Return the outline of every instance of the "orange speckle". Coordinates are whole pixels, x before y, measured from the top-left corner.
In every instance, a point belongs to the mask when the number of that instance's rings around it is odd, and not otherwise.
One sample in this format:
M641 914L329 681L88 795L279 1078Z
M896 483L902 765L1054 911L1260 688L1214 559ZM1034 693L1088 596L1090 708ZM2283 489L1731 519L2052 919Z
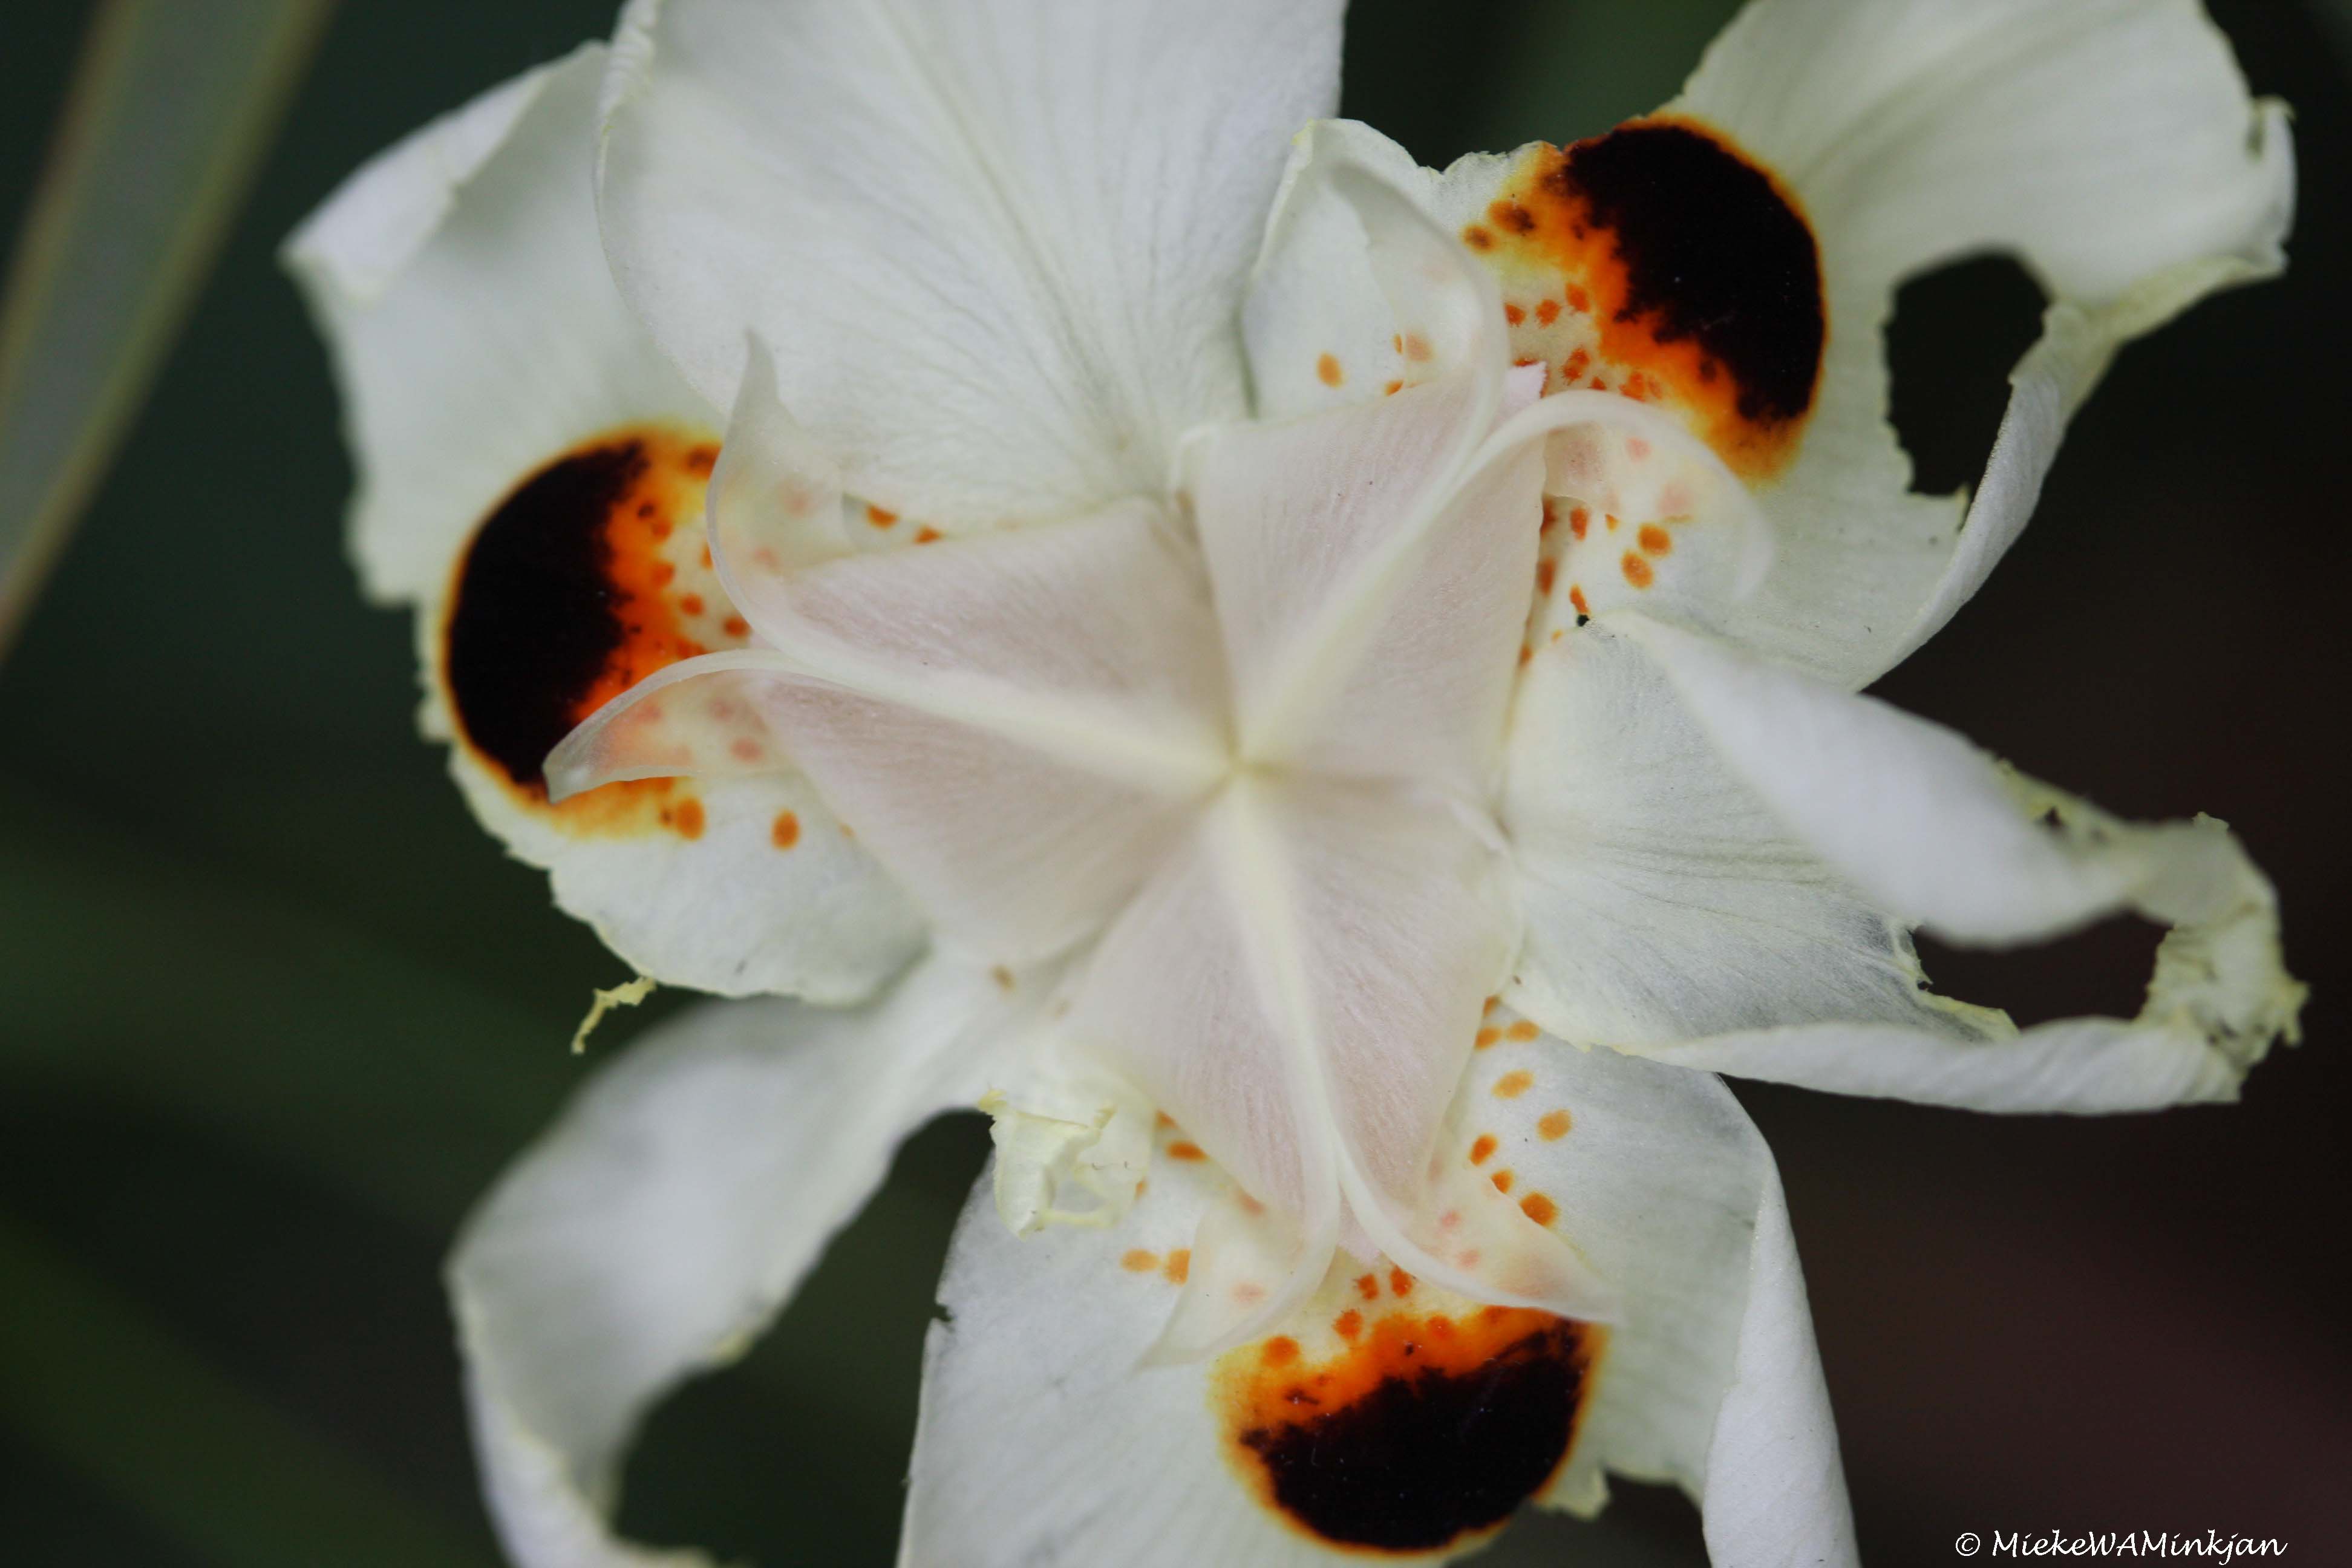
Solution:
M1162 1272L1164 1277L1170 1283L1181 1285L1189 1279L1190 1248L1172 1249L1167 1256Z
M1413 1277L1401 1268L1392 1268L1389 1276L1390 1288L1395 1296L1402 1297L1408 1295L1413 1288Z
M1391 395L1402 390L1403 384L1401 380L1391 380L1386 384L1383 389L1383 395Z
M1428 339L1420 332L1406 333L1402 340L1402 353L1407 360L1416 363L1426 363L1433 357L1433 349Z
M1576 613L1581 617L1588 617L1591 614L1589 605L1581 592L1580 585L1571 584L1569 594L1570 601Z
M1548 533L1555 525L1558 520L1557 509L1552 498L1546 496L1542 501L1541 521L1538 531L1539 534Z
M748 737L739 737L730 743L730 752L738 761L747 763L757 763L763 754L763 750L758 742Z
M1491 1015L1494 1010L1498 1006L1500 999L1498 995L1489 995L1482 1005L1482 1016Z
M1505 313L1507 323L1515 326L1522 323L1527 316L1525 311L1519 305L1506 303Z
M1514 1022L1506 1032L1507 1037L1514 1041L1523 1042L1535 1039L1540 1031L1532 1021L1522 1019Z
M1360 1312L1351 1309L1343 1312L1332 1323L1334 1332L1343 1339L1352 1342L1361 1334L1363 1321Z
M1537 570L1537 585L1538 594L1548 595L1552 592L1556 577L1556 563L1549 559L1539 561Z
M788 810L778 814L772 826L772 843L779 849L790 849L797 844L801 836L801 825L795 813Z
M1301 1350L1296 1340L1286 1335L1277 1335L1266 1341L1262 1348L1261 1360L1268 1367L1279 1367L1288 1365L1297 1361Z
M1490 250L1496 243L1494 235L1483 226L1475 224L1465 226L1462 236L1465 243L1474 250L1482 251Z
M898 513L870 503L866 508L866 521L877 529L888 529L899 519Z
M1497 1141L1492 1134L1481 1134L1472 1144L1469 1153L1469 1161L1474 1164L1481 1164L1494 1153L1498 1145Z
M1628 551L1621 559L1621 570L1627 582L1636 589L1647 589L1654 581L1654 572L1647 561L1636 553Z
M1636 535L1639 547L1649 554L1661 556L1670 553L1673 548L1673 538L1666 530L1654 524L1643 524Z
M1490 1178L1497 1191L1507 1194L1510 1191L1515 1181L1514 1172L1507 1168L1494 1172Z
M1591 299L1587 290L1580 286L1571 285L1567 291L1568 303L1571 309L1580 313L1588 312L1591 308Z
M1533 1073L1524 1069L1517 1069L1503 1075L1493 1086L1492 1093L1497 1099L1515 1099L1532 1086Z
M1501 1037L1500 1029L1487 1026L1478 1030L1474 1038L1474 1048L1484 1049L1492 1046Z
M1522 668L1531 662L1534 651L1531 647L1523 643L1519 652L1517 662Z
M697 445L687 456L686 465L689 471L699 477L707 478L712 471L719 455L719 447L716 444L704 443Z
M1538 1132L1545 1141L1558 1141L1568 1133L1573 1124L1570 1113L1563 1109L1557 1109L1546 1113L1538 1122Z
M1645 460L1650 455L1652 449L1649 443L1644 439L1637 437L1630 438L1625 442L1625 449L1629 458L1635 461Z
M1555 322L1560 312L1560 305L1558 300L1547 298L1538 304L1537 311L1537 319L1540 324L1548 326Z
M1176 1125L1174 1120L1164 1111L1155 1111L1155 1126L1163 1129L1171 1128Z
M1206 1156L1202 1149L1194 1143L1185 1141L1178 1141L1170 1144L1166 1152L1171 1158L1187 1162L1200 1162L1205 1160Z
M1580 506L1573 509L1570 515L1570 524L1572 536L1580 541L1585 538L1590 525L1591 516L1589 509Z
M747 637L751 629L747 621L740 616L729 616L723 625L723 628L728 636L738 638Z
M1344 378L1342 368L1336 356L1326 352L1318 357L1317 363L1317 376L1326 386L1336 387L1340 386Z
M1244 1192L1239 1194L1236 1201L1244 1213L1254 1215L1265 1213L1265 1206L1260 1201Z
M1366 1300L1377 1300L1379 1293L1379 1281L1374 1274L1368 1273L1359 1277L1354 1282L1359 1294Z
M943 536L937 529L925 524L918 530L914 539L915 544L926 544L936 542Z
M1245 1281L1234 1286L1231 1293L1236 1301L1244 1305L1254 1304L1264 1300L1266 1293L1265 1286L1255 1282Z
M705 809L698 800L688 799L679 804L672 816L671 825L680 837L689 840L698 839L703 834L706 825Z
M1127 1251L1121 1258L1121 1267L1129 1272L1147 1273L1158 1271L1161 1261L1158 1255L1151 1251L1139 1248Z
M1000 988L1009 992L1014 988L1015 979L1012 971L1004 965L1000 964L992 967L990 973L992 980Z
M1402 334L1392 334L1391 343L1393 351L1402 354L1404 351L1404 342Z
M1581 347L1572 352L1562 366L1562 375L1565 380L1572 382L1584 374L1591 363L1589 352Z
M1520 1207L1530 1218L1541 1225L1549 1225L1558 1216L1558 1205L1543 1193L1536 1192L1526 1195L1520 1202Z
M704 613L704 602L699 595L688 594L681 596L678 601L678 607L685 614L691 616L698 616Z

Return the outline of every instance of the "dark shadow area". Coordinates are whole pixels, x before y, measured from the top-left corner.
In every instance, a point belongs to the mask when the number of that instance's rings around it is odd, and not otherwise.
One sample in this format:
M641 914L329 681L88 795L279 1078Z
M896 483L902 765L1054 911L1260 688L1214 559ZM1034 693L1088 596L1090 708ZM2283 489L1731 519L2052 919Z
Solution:
M1913 489L1934 496L1977 485L2009 401L2011 371L2038 337L2044 301L2039 287L2016 259L1989 256L1956 262L1908 281L1898 290L1885 341L1891 375L1890 420L1914 465Z

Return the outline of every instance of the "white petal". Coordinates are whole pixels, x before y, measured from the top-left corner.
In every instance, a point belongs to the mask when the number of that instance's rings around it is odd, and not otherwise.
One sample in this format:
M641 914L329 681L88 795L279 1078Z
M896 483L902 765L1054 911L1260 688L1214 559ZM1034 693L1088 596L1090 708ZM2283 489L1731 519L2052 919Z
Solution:
M1467 1237L1451 1229L1465 1218L1430 1165L1441 1121L1470 1050L1483 998L1492 992L1514 942L1508 915L1493 886L1486 845L1443 805L1326 784L1269 787L1244 784L1232 787L1108 935L1087 966L1065 1028L1075 1042L1101 1051L1245 1188L1291 1224L1293 1267L1254 1315L1227 1324L1223 1341L1180 1347L1197 1353L1264 1331L1320 1281L1344 1223L1396 1262L1475 1299L1598 1316L1607 1311L1607 1289L1570 1249L1512 1215Z
M2294 201L2291 140L2283 107L2252 103L2227 43L2194 0L2091 0L2059 7L2021 0L1954 7L1925 0L1768 0L1749 7L1716 45L1670 112L1688 113L1723 131L1793 189L1819 237L1832 326L1822 395L1805 454L1765 503L1783 523L1787 563L1754 610L1748 640L1849 684L1863 685L1931 633L1974 588L2029 515L2063 423L2121 342L2156 327L2212 289L2277 271ZM2010 430L1960 532L1959 502L1906 496L1909 468L1885 422L1886 379L1880 340L1896 283L1943 260L1990 249L2018 255L2059 304L2045 333L2075 335L2071 365L2053 381L2048 339L2021 367L2020 405L2038 399L2042 439L2023 443ZM1975 560L1955 575L1948 565L1958 535Z
M731 405L747 330L774 344L782 402L841 462L853 492L944 524L1069 514L1163 486L1174 438L1191 425L1240 412L1244 382L1234 314L1291 132L1336 95L1339 7L1331 0L1196 0L1189 5L929 0L851 5L734 0L637 0L624 16L608 95L602 181L605 236L623 287L694 384L716 404Z
M826 1241L879 1184L898 1141L939 1110L976 1100L989 1069L986 1048L1012 1005L990 977L931 962L871 1010L835 1015L774 1001L709 1005L669 1026L600 1075L549 1135L507 1174L467 1226L449 1267L477 1443L492 1510L508 1550L521 1568L613 1568L703 1563L700 1554L650 1552L610 1535L623 1456L637 1424L657 1397L692 1373L732 1360L776 1313Z
M592 171L593 110L606 51L588 45L561 62L523 75L416 132L354 174L288 241L284 255L331 347L360 483L351 519L353 550L374 595L406 601L439 593L473 528L522 477L593 436L645 423L709 429L713 411L665 362L615 291L595 230Z
M2025 523L2065 422L2117 348L2216 288L2277 271L2292 205L2292 149L2282 108L2252 103L2226 45L2193 1L1759 0L1717 41L1684 94L1657 115L1564 152L1536 144L1507 159L1465 159L1426 190L1433 213L1463 233L1501 279L1515 357L1546 364L1552 387L1599 387L1672 411L1748 479L1779 533L1779 566L1730 621L1738 640L1837 681L1862 686L1942 624ZM1976 503L1909 494L1910 466L1888 424L1884 328L1901 281L1948 260L1989 250L2016 253L2055 299L2043 343L2019 369L2019 399Z
M1020 964L1047 956L1092 933L1129 893L1225 765L1222 679L1200 567L1155 507L1132 501L1090 518L835 560L770 582L762 630L777 646L677 665L592 719L556 755L570 786L695 766L733 746L724 729L698 726L709 740L679 746L677 729L697 710L750 725L755 751L789 755L815 783L834 810L905 884L949 937L986 960ZM637 716L651 706L660 717L641 729Z
M1729 769L1659 668L1605 616L1536 654L1517 689L1501 821L1513 845L1528 931L1511 1000L1552 1033L1577 1043L1643 1051L1735 1031L1806 1023L1889 1024L1960 1041L2008 1037L2007 1019L1928 994L1906 930L1791 832L1743 778Z
M1512 1384L1477 1355L1496 1335L1475 1321L1475 1307L1408 1280L1403 1301L1389 1292L1385 1265L1374 1276L1378 1305L1360 1296L1348 1268L1318 1279L1308 1309L1276 1323L1285 1338L1251 1342L1214 1363L1162 1364L1146 1358L1176 1298L1198 1287L1207 1267L1196 1238L1224 1201L1225 1184L1209 1167L1160 1165L1126 1223L1114 1232L1055 1231L1018 1240L1007 1235L978 1191L953 1243L940 1296L950 1319L933 1326L899 1562L976 1568L1026 1568L1045 1563L1279 1568L1360 1561L1363 1544L1382 1541L1401 1562L1440 1563L1481 1544L1485 1530L1545 1479L1573 1418L1581 1365L1524 1353L1508 1361L1538 1375ZM1347 1543L1317 1534L1275 1500L1266 1469L1243 1441L1259 1405L1255 1381L1271 1345L1305 1375L1349 1349L1331 1327L1340 1311L1352 1310L1367 1371L1377 1371L1375 1339L1396 1359L1397 1340L1427 1321L1417 1307L1460 1312L1459 1350L1430 1343L1426 1368L1461 1376L1465 1418L1433 1432L1370 1426L1366 1436L1389 1447L1349 1470L1316 1515ZM1507 1466L1522 1472L1517 1489L1478 1470ZM1535 1313L1507 1314L1514 1341Z
M2238 1083L2279 1037L2293 1041L2303 990L2282 968L2272 889L2220 822L2129 825L2000 767L1955 733L1785 668L1749 659L1693 635L1629 618L1628 630L1664 673L1726 762L1790 828L1882 909L1965 943L2004 944L2047 939L2109 913L2130 910L2168 927L2143 1011L2136 1020L2075 1019L2041 1026L2009 1044L1969 1046L1882 1026L1745 1035L1677 1053L1686 1060L1826 1087L2000 1110L2108 1110L2234 1096Z
M732 995L773 990L855 1001L908 961L921 935L918 915L874 863L843 837L806 784L789 777L613 790L555 810L547 800L541 766L546 751L611 691L671 658L741 641L734 608L701 552L701 499L716 428L712 412L654 349L612 285L595 229L591 164L601 47L513 81L393 149L357 174L290 239L286 252L332 348L361 484L352 520L353 549L373 594L416 603L427 732L452 742L451 767L479 818L522 858L552 871L555 896L644 973Z
M1545 1500L1585 1514L1606 1499L1604 1472L1678 1484L1701 1502L1711 1560L1719 1565L1849 1563L1857 1560L1834 1434L1782 1194L1769 1150L1719 1079L1604 1051L1582 1051L1541 1036L1503 1009L1490 1016L1498 1042L1478 1053L1453 1113L1458 1159L1548 1218L1605 1271L1622 1297L1622 1313L1601 1349L1597 1386L1572 1457Z
M1433 179L1397 143L1354 121L1317 121L1297 132L1243 310L1255 413L1261 419L1282 419L1362 402L1366 397L1429 379L1430 361L1407 355L1396 309L1371 267L1364 218L1328 178L1335 166L1360 167L1415 198L1424 198Z
M1542 1225L1573 1236L1625 1290L1623 1322L1604 1331L1520 1310L1486 1308L1399 1269L1339 1262L1271 1332L1204 1367L1145 1360L1179 1277L1188 1297L1203 1280L1202 1245L1232 1199L1212 1167L1162 1163L1122 1230L1011 1238L977 1194L953 1244L940 1297L950 1316L932 1331L901 1562L996 1565L1066 1563L1288 1564L1356 1560L1365 1548L1430 1563L1475 1548L1525 1495L1590 1512L1605 1496L1602 1470L1680 1483L1703 1499L1713 1557L1723 1563L1853 1563L1852 1530L1804 1300L1770 1156L1732 1099L1713 1078L1544 1040L1522 1046L1515 1030L1505 1046L1481 1053L1454 1110L1456 1127L1491 1129L1476 1166L1453 1150L1465 1173L1506 1205L1490 1175L1515 1167L1521 1198L1559 1194Z
M1471 799L1484 793L1536 558L1539 471L1533 448L1512 450L1474 475L1468 466L1506 400L1500 323L1490 279L1402 191L1336 150L1298 172L1292 195L1311 209L1344 207L1364 234L1363 265L1388 301L1393 334L1430 379L1320 414L1207 431L1188 448L1186 471L1234 679L1239 735L1245 754L1329 773L1413 777Z

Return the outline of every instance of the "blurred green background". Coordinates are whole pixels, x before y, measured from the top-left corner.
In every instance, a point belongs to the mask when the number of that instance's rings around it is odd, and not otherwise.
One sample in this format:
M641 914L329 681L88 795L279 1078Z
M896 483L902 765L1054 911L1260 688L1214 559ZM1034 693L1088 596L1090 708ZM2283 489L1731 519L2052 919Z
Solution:
M497 1560L473 1483L437 1265L465 1207L583 1076L643 1025L626 1016L581 1061L564 1051L589 990L625 973L473 824L411 724L415 682L405 621L361 605L339 539L349 474L321 351L271 256L278 238L355 163L426 118L609 26L610 0L345 0L181 340L0 679L0 1561L45 1564L473 1564ZM2213 0L2257 88L2296 105L2304 205L2288 281L2225 297L2127 354L2073 434L2035 525L1982 598L1882 689L2043 775L2132 816L2210 811L2233 823L2282 888L2292 964L2315 986L2305 1044L2257 1072L2241 1106L2119 1120L1995 1119L1741 1087L1780 1152L1805 1260L1866 1554L1875 1563L1946 1563L1960 1530L2211 1529L2285 1539L2300 1562L2352 1561L2352 1074L2346 1058L2352 549L2343 479L2352 309L2346 300L2348 25L2284 0ZM888 1563L939 1251L987 1142L971 1117L926 1131L760 1352L664 1407L630 1469L624 1521L632 1532L768 1564ZM1715 0L1358 0L1349 48L1347 106L1434 163L1463 151L1586 135L1666 98L1731 6ZM1971 479L2037 304L2007 264L1970 263L1911 287L1896 324L1898 421L1932 484ZM1939 981L2032 1019L2135 1005L2152 938L2125 924L2026 955L1929 954ZM39 171L92 6L11 6L7 95L0 95L0 215L16 223ZM1632 1487L1601 1526L1516 1529L1488 1562L1699 1563L1696 1515L1675 1496Z

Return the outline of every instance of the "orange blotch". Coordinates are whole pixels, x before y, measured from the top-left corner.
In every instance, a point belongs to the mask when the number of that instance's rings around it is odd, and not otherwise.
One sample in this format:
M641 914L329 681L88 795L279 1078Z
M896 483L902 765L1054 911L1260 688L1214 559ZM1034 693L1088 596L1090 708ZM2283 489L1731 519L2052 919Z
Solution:
M1380 1292L1379 1284L1376 1275L1368 1273L1357 1278L1354 1282L1355 1287L1360 1297L1366 1300L1377 1300Z
M898 514L876 505L868 503L866 509L866 517L870 525L877 529L887 529L894 525L898 519Z
M1661 556L1670 553L1674 547L1672 537L1666 530L1654 524L1646 524L1642 526L1637 534L1637 542L1641 549L1649 554Z
M1410 1294L1414 1285L1413 1277L1401 1268L1392 1268L1389 1276L1390 1288L1394 1295L1401 1298Z
M1504 306L1507 323L1516 326L1522 323L1526 318L1526 313L1523 308L1516 304L1507 303Z
M699 595L688 594L681 596L677 602L678 607L686 616L698 616L704 613L704 602Z
M1537 1126L1539 1136L1547 1141L1557 1141L1570 1132L1572 1123L1570 1113L1563 1109L1557 1109L1544 1114L1538 1121Z
M1152 1273L1160 1268L1161 1261L1157 1254L1149 1250L1138 1248L1127 1251L1121 1258L1121 1267L1128 1271L1137 1273Z
M1501 1037L1500 1029L1491 1026L1479 1028L1474 1038L1474 1048L1484 1049L1493 1046Z
M1494 1153L1498 1146L1497 1140L1491 1134L1481 1134L1472 1144L1469 1153L1469 1161L1474 1164L1481 1164Z
M1552 1482L1571 1449L1604 1332L1594 1327L1526 1309L1490 1309L1461 1321L1400 1309L1369 1321L1352 1311L1335 1321L1332 1352L1311 1357L1288 1336L1227 1353L1211 1371L1212 1399L1224 1434L1224 1453L1261 1502L1291 1528L1322 1545L1415 1554L1444 1549L1489 1532Z
M1497 1191L1507 1194L1510 1191L1515 1180L1514 1173L1507 1168L1493 1173L1490 1179Z
M1482 226L1475 224L1465 227L1462 236L1464 242L1473 249L1483 252L1491 250L1496 243L1494 235Z
M677 780L657 779L614 783L553 806L547 804L542 759L573 727L650 673L709 649L686 632L681 616L699 596L670 597L679 569L667 552L678 521L699 518L712 446L667 426L646 426L614 430L563 453L521 480L479 524L454 570L439 638L438 677L463 745L521 802L578 834L628 835L677 824ZM528 660L513 657L518 645L534 650Z
M1335 355L1326 353L1318 357L1317 373L1318 380L1325 385L1336 388L1342 384L1344 377L1341 364Z
M763 749L758 742L748 737L740 737L730 742L730 751L732 756L739 761L747 764L758 763L764 754Z
M1012 971L1004 965L1000 964L992 967L990 972L992 981L1003 990L1009 992L1014 988L1015 978Z
M1491 1092L1497 1099L1514 1099L1527 1091L1533 1084L1533 1073L1525 1069L1517 1069L1504 1075L1496 1081Z
M1547 559L1538 562L1537 572L1537 587L1539 595L1548 595L1552 592L1556 577L1556 564L1553 561Z
M1544 1194L1538 1192L1527 1194L1520 1202L1521 1210L1539 1225L1549 1226L1559 1214L1557 1204Z
M723 624L723 628L729 637L740 639L748 637L751 629L747 621L739 616L730 616Z
M1654 582L1654 571L1648 562L1637 553L1627 552L1621 559L1621 570L1627 582L1636 589L1647 589Z
M1200 1162L1207 1159L1204 1152L1194 1143L1183 1140L1170 1143L1166 1152L1171 1159L1187 1162Z
M1548 326L1555 323L1560 312L1560 302L1548 297L1539 303L1537 312L1537 319L1540 324Z
M801 825L795 813L788 810L780 813L773 820L771 835L772 842L778 849L789 850L798 843L801 836Z
M1537 1038L1540 1031L1533 1022L1524 1019L1514 1022L1506 1032L1507 1037L1513 1041L1523 1042Z
M1598 356L1619 372L1625 395L1668 405L1738 473L1752 479L1777 474L1791 457L1816 397L1826 331L1817 249L1801 208L1788 188L1714 128L1684 117L1653 117L1564 150L1540 144L1528 150L1506 184L1503 198L1528 216L1529 226L1496 235L1496 259L1507 277L1520 277L1519 267L1539 267L1558 278L1568 304L1596 327ZM1584 369L1571 361L1563 376L1573 384Z
M1181 1285L1188 1280L1191 1254L1190 1248L1178 1248L1171 1251L1167 1256L1162 1272L1163 1278L1171 1283Z
M928 525L920 526L914 537L913 542L917 544L926 544L936 542L942 537L939 530Z
M1154 1121L1155 1127L1162 1129L1173 1128L1176 1124L1172 1117L1162 1111L1155 1111Z
M1499 995L1489 995L1482 1005L1482 1016L1491 1015L1499 1005Z
M1401 380L1392 380L1384 384L1383 395L1391 395L1402 390L1403 384Z
M1407 360L1415 363L1427 363L1433 357L1433 349L1428 339L1421 333L1415 332L1403 335L1402 342L1402 352Z

